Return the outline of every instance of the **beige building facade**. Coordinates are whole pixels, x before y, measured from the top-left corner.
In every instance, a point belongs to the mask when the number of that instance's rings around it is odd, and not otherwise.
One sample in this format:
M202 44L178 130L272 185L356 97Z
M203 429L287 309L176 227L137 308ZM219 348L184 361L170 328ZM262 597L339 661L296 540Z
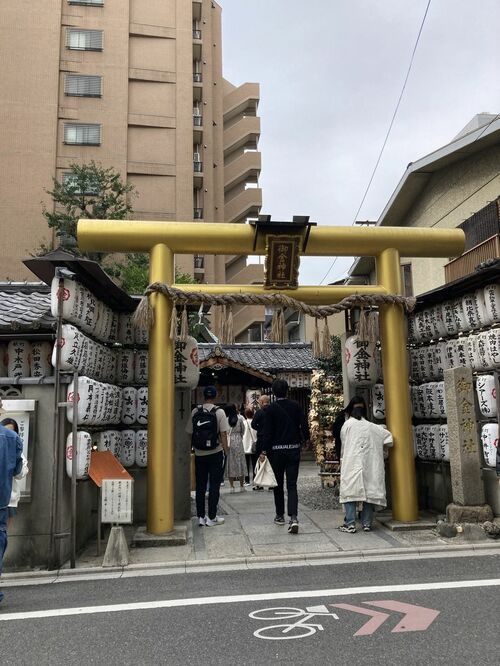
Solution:
M455 228L463 224L466 235L466 248L491 240L499 232L499 228L485 226L480 218L472 218L500 196L500 122L499 117L491 114L478 114L452 141L434 152L410 164L377 222L378 226L394 226L440 228ZM407 257L402 260L402 277L406 295L422 294L464 274L456 274L450 270L448 259L418 258ZM376 283L375 263L372 257L361 257L355 261L349 272L348 283ZM478 253L476 264L499 253L491 242L491 246Z
M42 243L52 239L42 216L42 204L53 205L45 190L51 187L53 177L63 181L72 163L96 162L105 167L113 167L137 189L138 197L133 201L135 219L241 223L259 214L263 195L257 184L262 160L257 149L261 123L258 116L259 84L249 82L236 87L222 78L221 6L211 0L41 0L33 12L33 4L22 0L3 6L0 41L3 80L0 119L1 142L0 163L4 176L0 184L0 217L2 232L1 279L30 279L30 273L21 262ZM246 264L246 257L205 256L201 247L198 255L176 257L177 267L201 282L262 282L262 270ZM261 326L263 310L247 308L235 315L235 334L247 341L247 328Z

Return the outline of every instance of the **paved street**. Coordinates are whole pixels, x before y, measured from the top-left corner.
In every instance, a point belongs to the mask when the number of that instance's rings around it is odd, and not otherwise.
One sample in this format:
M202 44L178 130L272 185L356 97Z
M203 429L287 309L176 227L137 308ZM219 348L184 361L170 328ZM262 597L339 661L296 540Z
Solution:
M427 559L399 559L301 567L277 565L272 568L167 575L154 569L105 574L79 581L69 576L56 583L8 586L0 612L0 639L2 647L2 666L41 664L173 664L315 664L322 663L351 664L499 664L498 620L500 589L500 555L483 554L458 557L434 557ZM407 604L424 608L409 608Z

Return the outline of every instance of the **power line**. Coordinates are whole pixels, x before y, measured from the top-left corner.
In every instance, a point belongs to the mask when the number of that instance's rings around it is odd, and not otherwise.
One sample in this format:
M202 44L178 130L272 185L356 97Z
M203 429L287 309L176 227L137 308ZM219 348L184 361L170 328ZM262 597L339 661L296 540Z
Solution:
M428 1L411 56L410 61L401 91L394 111L384 140L372 173L360 204L354 217L353 224L354 224L363 205L370 188L379 165L394 123L397 114L403 97L412 67L416 52L427 16L431 2L431 0ZM320 283L321 285L325 281L336 262L337 258L336 257L323 278Z

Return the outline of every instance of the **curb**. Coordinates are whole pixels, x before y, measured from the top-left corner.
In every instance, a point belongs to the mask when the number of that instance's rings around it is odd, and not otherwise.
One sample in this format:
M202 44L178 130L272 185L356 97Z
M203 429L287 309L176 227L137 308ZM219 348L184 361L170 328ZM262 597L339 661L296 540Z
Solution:
M218 571L236 568L248 569L271 567L279 564L290 566L305 566L313 564L325 564L339 562L345 563L383 559L396 559L400 556L410 559L422 557L431 558L433 554L451 556L464 552L491 554L500 553L500 543L469 543L469 544L424 546L416 547L387 548L364 551L357 550L347 551L343 550L318 553L225 558L142 564L132 564L125 567L85 567L73 569L62 569L51 571L15 572L2 575L2 582L5 586L47 584L82 579L119 579L124 575L131 574L149 571L152 575L171 574Z

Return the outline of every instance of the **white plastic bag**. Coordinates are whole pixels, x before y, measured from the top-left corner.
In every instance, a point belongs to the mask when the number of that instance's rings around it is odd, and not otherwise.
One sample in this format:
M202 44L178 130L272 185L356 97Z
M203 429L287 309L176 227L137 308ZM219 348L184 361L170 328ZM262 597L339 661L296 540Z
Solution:
M277 486L276 479L270 463L267 456L264 461L265 462L261 462L260 457L257 461L253 482L254 486L258 486L268 488L273 488Z

